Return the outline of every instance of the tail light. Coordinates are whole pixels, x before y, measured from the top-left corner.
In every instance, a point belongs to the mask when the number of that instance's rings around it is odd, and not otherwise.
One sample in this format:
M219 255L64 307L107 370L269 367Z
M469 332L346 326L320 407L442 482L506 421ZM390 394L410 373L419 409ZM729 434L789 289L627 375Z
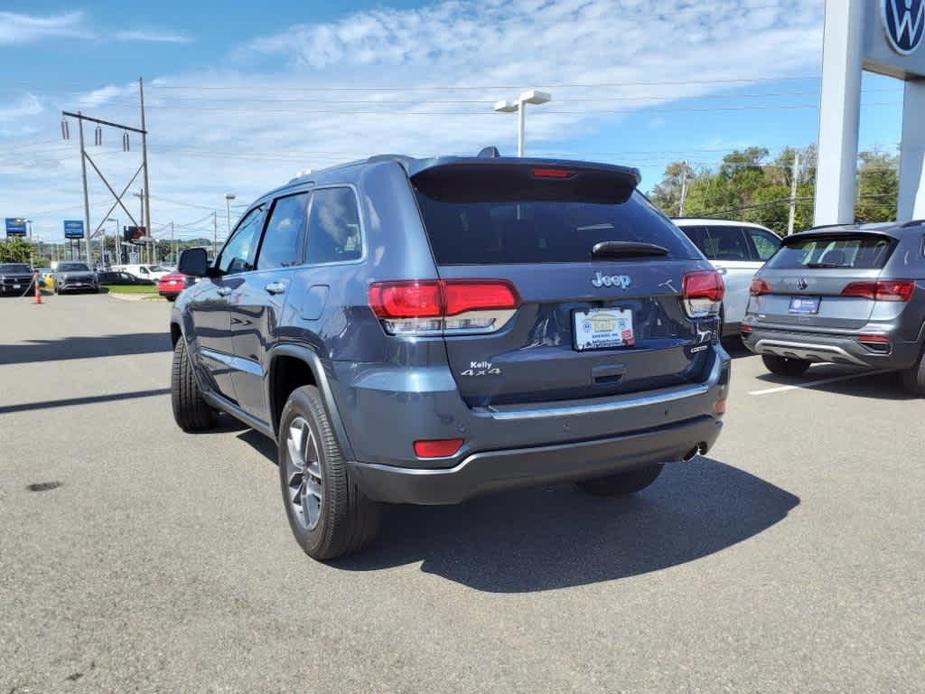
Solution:
M420 458L442 458L451 456L457 454L463 443L463 438L450 439L418 440L413 443L413 448L416 456Z
M755 277L751 280L750 293L753 296L758 296L770 293L770 287L767 282L763 279Z
M749 335L753 333L753 328L750 324L742 323L740 327L740 333L743 335Z
M857 342L863 346L875 352L887 354L891 351L889 338L885 335L869 334L862 334L857 337Z
M698 271L685 274L682 280L682 299L686 314L692 318L699 318L718 315L724 295L724 284L720 273L716 271Z
M841 294L843 296L864 298L876 301L888 301L905 302L910 300L915 290L915 280L882 280L880 281L867 281L851 283L844 288Z
M514 286L506 280L468 280L415 280L373 283L368 290L369 305L388 333L399 335L440 335L489 333L497 331L507 323L522 302Z

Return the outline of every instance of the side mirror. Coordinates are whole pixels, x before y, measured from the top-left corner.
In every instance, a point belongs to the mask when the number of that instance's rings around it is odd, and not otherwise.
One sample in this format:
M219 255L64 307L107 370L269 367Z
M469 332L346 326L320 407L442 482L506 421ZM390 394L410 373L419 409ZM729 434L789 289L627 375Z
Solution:
M181 252L179 259L177 271L183 274L195 277L204 277L208 275L210 270L206 248L191 248Z

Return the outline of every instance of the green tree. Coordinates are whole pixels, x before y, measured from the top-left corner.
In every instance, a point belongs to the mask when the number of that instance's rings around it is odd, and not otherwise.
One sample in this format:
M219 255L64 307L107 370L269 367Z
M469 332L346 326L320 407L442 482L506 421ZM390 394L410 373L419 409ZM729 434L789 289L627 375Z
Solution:
M33 249L31 244L18 237L11 237L0 243L0 262L26 263L30 263Z
M857 220L865 222L878 222L895 220L897 215L897 202L899 186L898 173L898 160L896 156L877 151L870 151L859 154L861 163L858 174L858 187L855 213Z

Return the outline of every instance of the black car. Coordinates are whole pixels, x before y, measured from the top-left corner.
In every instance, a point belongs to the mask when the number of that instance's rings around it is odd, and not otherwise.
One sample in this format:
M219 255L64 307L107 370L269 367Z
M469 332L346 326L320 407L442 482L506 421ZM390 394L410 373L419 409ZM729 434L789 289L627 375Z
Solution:
M58 264L54 274L54 290L57 295L65 292L82 291L99 292L97 273L93 271L83 262L69 261L63 261Z
M33 275L33 271L26 263L0 263L0 295L23 295L32 288Z
M97 273L100 286L101 285L146 285L151 286L155 284L153 281L137 277L127 272L121 271L104 271Z

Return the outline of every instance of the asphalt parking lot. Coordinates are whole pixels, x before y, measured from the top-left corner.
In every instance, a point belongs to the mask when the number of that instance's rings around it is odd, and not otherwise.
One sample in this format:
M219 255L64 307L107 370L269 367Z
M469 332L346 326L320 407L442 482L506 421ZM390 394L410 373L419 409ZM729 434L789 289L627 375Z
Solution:
M290 535L279 497L273 446L230 420L214 433L185 435L173 425L169 400L168 303L126 302L99 295L48 297L41 307L19 299L0 300L0 692L91 691L794 691L925 691L925 401L908 398L893 374L860 376L846 367L814 366L802 383L770 376L757 358L737 351L725 433L707 458L669 468L652 488L629 500L590 499L567 485L505 494L446 508L391 507L379 542L366 554L326 566L305 557Z

